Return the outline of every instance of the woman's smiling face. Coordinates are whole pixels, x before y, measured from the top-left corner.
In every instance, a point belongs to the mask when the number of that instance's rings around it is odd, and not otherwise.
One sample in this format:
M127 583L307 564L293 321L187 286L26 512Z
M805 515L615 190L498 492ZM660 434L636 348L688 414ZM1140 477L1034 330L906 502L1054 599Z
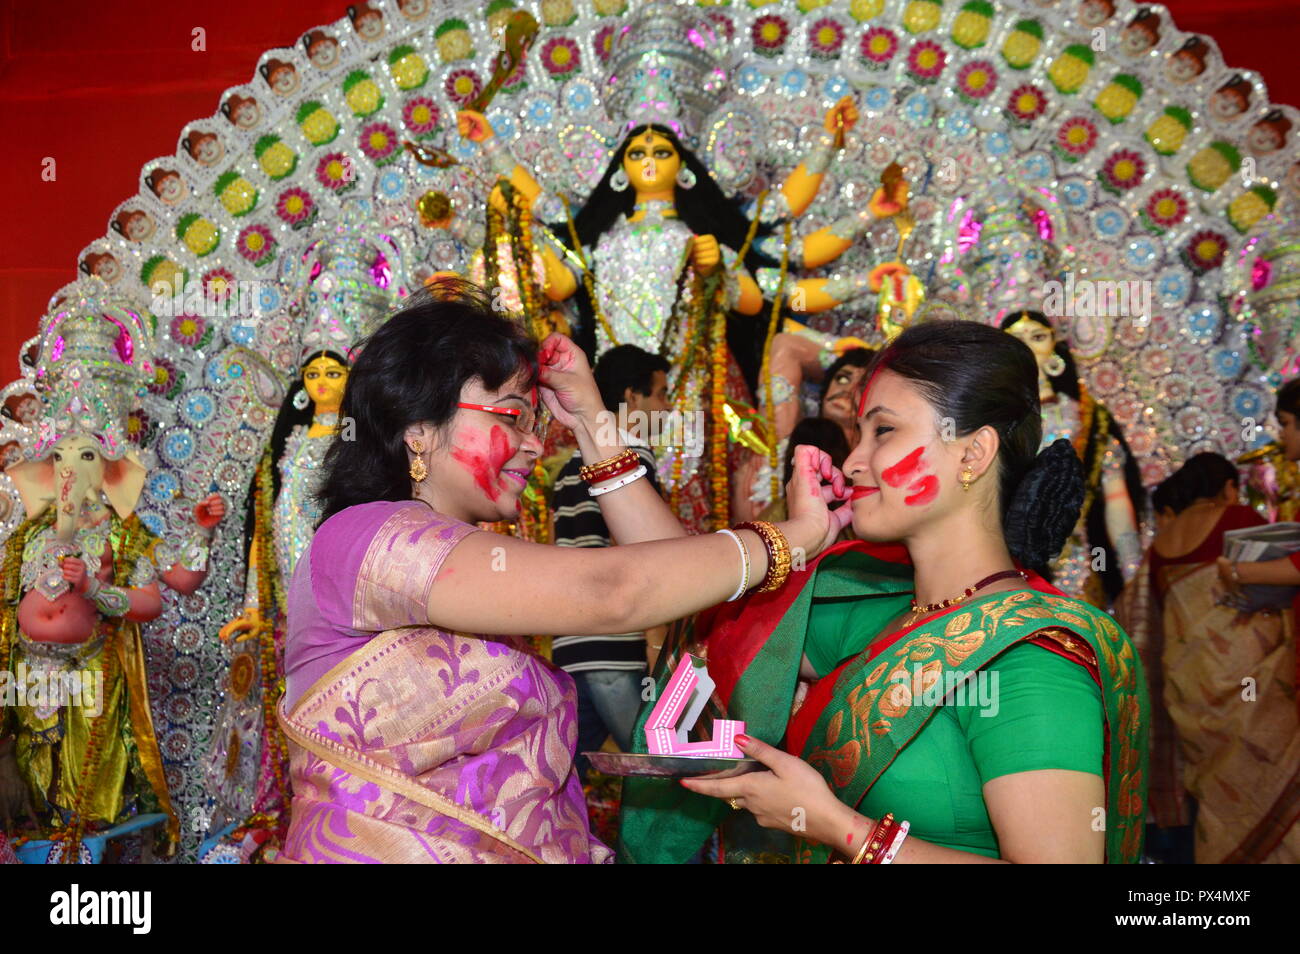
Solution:
M853 529L861 538L876 542L906 540L922 523L950 509L960 467L961 449L956 441L946 441L934 408L912 382L884 368L870 380L860 406L859 427L860 441L844 463L843 471L853 485Z

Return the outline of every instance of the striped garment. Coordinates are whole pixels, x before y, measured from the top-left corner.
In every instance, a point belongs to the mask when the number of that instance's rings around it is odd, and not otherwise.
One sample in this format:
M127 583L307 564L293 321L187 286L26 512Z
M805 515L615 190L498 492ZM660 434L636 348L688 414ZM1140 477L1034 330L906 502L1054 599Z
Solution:
M556 545L574 547L606 547L611 545L609 530L600 512L598 499L590 496L579 472L583 462L579 453L574 455L562 468L554 484L552 502ZM553 663L570 673L599 670L633 670L643 668L646 663L644 632L583 636L554 636L552 642ZM658 491L655 459L651 450L644 447L632 447L648 470L646 477Z

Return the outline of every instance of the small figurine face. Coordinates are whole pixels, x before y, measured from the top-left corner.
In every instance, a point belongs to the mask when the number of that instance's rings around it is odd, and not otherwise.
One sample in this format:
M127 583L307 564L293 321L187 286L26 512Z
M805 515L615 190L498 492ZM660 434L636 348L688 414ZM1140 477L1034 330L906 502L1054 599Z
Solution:
M21 446L17 441L10 441L0 447L0 469L4 469L9 467L22 461L23 457Z
M241 97L236 95L231 97L223 107L223 111L231 122L239 128L246 130L256 127L260 121L260 107L256 100L250 97Z
M357 7L349 7L348 12L357 33L365 39L370 40L376 39L383 33L383 18L380 12L365 5Z
M639 192L672 189L678 172L681 167L681 158L673 144L664 136L651 129L637 134L624 153L623 168L633 188Z
M296 70L292 64L272 59L262 66L263 76L274 91L280 95L288 95L292 93L298 88L299 82Z
M428 12L429 6L426 0L398 0L398 5L402 14L409 19L414 20L424 16Z
M147 182L153 192L165 203L169 205L175 205L182 201L185 195L184 183L178 173L163 169L155 169L149 176Z
M334 66L338 60L338 43L334 38L321 31L314 31L305 41L307 55L313 65L320 69L325 70Z
M224 154L224 147L219 139L215 134L206 132L192 132L185 138L184 143L186 150L194 160L205 166L212 166L221 160Z
M41 409L39 401L34 394L28 392L14 395L5 400L0 411L6 417L26 426L34 426L38 421Z
M113 228L129 240L136 242L142 242L149 238L155 231L155 226L151 217L142 210L125 210L113 221Z
M1114 4L1109 0L1083 0L1079 7L1078 14L1079 21L1084 27L1092 28L1102 25L1114 14Z
M1250 98L1248 85L1241 81L1235 81L1225 85L1212 94L1209 101L1209 111L1214 118L1222 122L1228 121L1238 116L1248 108Z
M1165 68L1166 77L1172 82L1181 84L1189 82L1202 74L1206 67L1206 57L1209 51L1207 44L1198 37L1191 37L1183 47L1167 60Z
M93 275L110 284L118 280L122 274L122 269L115 257L108 253L95 253L87 256L82 263L82 270L88 274Z
M315 404L317 413L336 410L341 402L348 375L348 368L333 358L322 355L308 362L304 367L302 380L309 397Z
M1247 148L1258 156L1274 152L1284 146L1286 135L1291 126L1291 122L1279 113L1268 116L1254 125L1247 134Z
M1125 28L1121 35L1121 48L1128 56L1139 56L1147 52L1154 47L1159 40L1158 19L1153 13L1145 16L1140 15Z

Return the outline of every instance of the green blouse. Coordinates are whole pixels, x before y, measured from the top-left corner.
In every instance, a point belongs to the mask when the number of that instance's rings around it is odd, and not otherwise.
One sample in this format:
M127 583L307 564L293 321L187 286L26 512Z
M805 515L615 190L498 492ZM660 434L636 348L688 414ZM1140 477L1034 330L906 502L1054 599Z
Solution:
M1021 642L986 667L985 693L969 692L965 700L941 706L915 739L901 752L863 799L859 810L875 819L890 811L911 823L911 834L930 843L991 857L999 857L998 842L983 801L982 786L995 777L1032 770L1066 769L1103 776L1104 712L1100 689L1084 667L1042 647ZM881 608L859 601L817 601L813 604L805 651L819 677L833 671L842 661L864 650L875 638Z

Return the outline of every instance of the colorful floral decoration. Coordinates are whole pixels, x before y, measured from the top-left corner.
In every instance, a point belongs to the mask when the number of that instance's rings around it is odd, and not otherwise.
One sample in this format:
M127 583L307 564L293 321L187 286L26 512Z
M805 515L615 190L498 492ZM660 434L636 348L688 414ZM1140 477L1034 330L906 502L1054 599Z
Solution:
M1099 173L1100 183L1104 189L1115 194L1121 194L1139 186L1145 177L1147 170L1146 160L1137 151L1121 148L1108 157Z
M995 68L991 61L982 59L969 62L960 69L957 75L955 87L960 98L967 103L975 105L984 100L993 93L997 86L998 76Z
M719 39L729 44L734 40L736 32L735 24L732 18L723 12L715 10L707 12L706 17L712 25Z
M1074 44L1065 48L1052 62L1047 71L1048 77L1059 92L1068 95L1075 93L1084 85L1095 62L1094 53L1088 45Z
M490 0L484 11L484 16L489 32L498 36L500 31L504 29L511 15L517 8L514 0Z
M1014 125L1025 127L1030 125L1047 111L1048 103L1047 95L1040 88L1031 84L1024 84L1012 90L1009 95L1006 110L1009 119Z
M1098 129L1090 118L1083 116L1072 116L1063 122L1058 129L1053 145L1053 150L1057 156L1068 162L1075 162L1087 155L1095 146L1099 137Z
M1098 94L1094 101L1094 107L1114 125L1124 122L1136 106L1143 93L1143 84L1135 77L1128 74L1118 74Z
M1042 49L1044 34L1041 24L1035 19L1023 19L1016 22L1012 30L1004 39L1000 52L1005 63L1012 69L1023 70L1032 66Z
M321 103L314 101L306 101L297 110L296 121L303 134L312 145L317 146L325 145L333 141L339 133L340 129L337 119Z
M434 34L440 58L445 63L474 58L474 50L468 25L464 20L457 18L450 18L441 22Z
M515 69L506 79L501 88L502 93L515 94L527 88L527 59L523 56Z
M417 89L427 82L429 75L429 67L425 60L412 46L404 44L396 48L389 54L388 61L389 70L395 84L400 90L407 91Z
M1199 274L1218 268L1223 262L1228 248L1228 239L1221 233L1209 229L1196 232L1188 241L1183 250L1181 257L1185 264Z
M433 100L425 96L417 96L408 100L403 109L402 118L407 130L418 139L427 138L436 132L440 118L440 109Z
M557 80L565 79L580 68L580 51L577 43L569 37L557 36L546 41L541 48L541 63L551 78Z
M153 363L154 377L146 383L146 388L149 393L171 400L180 392L184 382L184 376L170 359L164 356L157 356Z
M370 116L384 105L384 97L377 84L364 70L353 70L345 79L342 85L345 101L356 116L362 118Z
M837 59L840 55L845 37L844 27L836 20L832 18L821 18L812 24L808 32L809 51L814 58L826 60Z
M255 208L259 197L258 191L254 185L236 171L230 170L219 177L214 184L213 191L227 212L233 217L239 217L247 214Z
M873 27L865 32L861 39L859 47L859 57L868 68L874 70L881 70L887 67L899 49L899 39L893 31L883 27Z
M1178 189L1166 187L1155 191L1149 196L1138 214L1145 228L1155 234L1160 235L1184 221L1189 211L1189 203Z
M482 89L482 85L476 73L472 69L462 68L449 72L444 81L444 89L449 98L459 106L465 106L475 98Z
M375 122L364 127L360 134L359 147L363 153L377 165L387 165L399 157L400 140L396 130L386 122Z
M567 26L576 21L578 15L572 0L541 0L540 7L541 19L544 26L551 27L560 27Z
M1220 140L1211 143L1197 152L1188 163L1186 169L1190 182L1199 189L1209 193L1216 191L1241 168L1241 155L1235 146L1228 142Z
M1164 109L1161 115L1153 121L1144 134L1146 140L1158 154L1165 156L1173 155L1181 149L1193 124L1193 120L1189 111L1180 106L1171 106Z
M279 136L268 134L258 138L254 148L254 154L263 173L273 181L278 181L290 175L296 170L298 163L298 154L282 141Z
M942 16L942 0L909 0L903 12L902 19L903 26L909 33L916 34L930 31L938 27Z
M291 187L284 190L277 199L276 208L276 214L283 221L295 228L300 228L310 223L314 218L317 212L317 207L311 195L306 190L299 187Z
M950 37L957 46L969 50L984 46L988 39L995 10L994 6L986 0L970 0L962 5L952 24Z
M935 82L942 72L946 64L947 55L943 47L931 40L919 40L913 44L907 58L906 67L909 75L919 83L928 84Z
M593 47L599 60L603 64L608 61L611 54L615 29L614 25L606 25L597 30L593 39Z
M142 264L140 276L141 283L156 294L172 295L183 290L185 283L188 279L188 272L169 258L161 254L150 257Z
M886 0L850 0L849 9L850 14L858 22L866 22L880 15L884 10Z
M220 230L215 224L196 213L188 213L179 220L175 229L176 235L195 256L203 257L215 250L220 242Z
M242 257L256 266L265 265L274 259L276 252L276 241L270 229L263 225L256 224L245 227L238 235L235 244L236 249Z
M227 301L234 292L237 286L237 281L230 269L220 267L206 272L201 279L202 294L206 301L221 303Z
M761 55L771 57L779 56L783 51L790 31L787 21L779 15L770 14L756 18L751 27L751 36L754 50Z
M189 314L181 314L171 319L169 326L170 337L179 344L192 348L198 349L204 347L212 338L214 331L202 317Z
M1239 233L1245 234L1258 221L1271 213L1277 201L1277 192L1271 188L1261 185L1244 192L1230 203L1226 213L1228 220Z
M316 181L336 193L342 193L356 187L357 175L353 160L344 153L334 152L323 156L318 162L316 168Z
M126 437L132 443L138 446L144 446L150 430L150 417L143 409L137 408L128 415L126 426Z

